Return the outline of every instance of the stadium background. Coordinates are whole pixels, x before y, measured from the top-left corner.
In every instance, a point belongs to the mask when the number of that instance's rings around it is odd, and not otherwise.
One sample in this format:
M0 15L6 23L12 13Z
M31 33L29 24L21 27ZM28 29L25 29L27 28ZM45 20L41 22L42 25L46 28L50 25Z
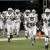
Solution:
M43 2L44 0L34 0L32 1L30 0L28 1L28 0L26 1L26 0L23 1L22 0L14 1L13 0L9 0L9 1L8 0L7 1L5 0L5 1L0 1L0 12L7 10L9 7L12 7L15 10L15 9L20 9L21 10L21 12L24 12L26 9L30 9L31 10L31 9L35 9L37 11L38 14L38 18L40 21L41 15L43 13L43 10L44 8L43 8ZM21 22L21 30L25 28L23 27L23 21ZM49 4L47 4L47 6L46 7L49 7ZM50 0L47 0L47 1L50 1ZM47 3L49 3L49 2L47 2ZM44 4L46 4L45 2ZM46 0L45 1L46 2ZM44 6L45 7L45 5Z
M18 38L15 35L13 35L14 39L13 40L11 40L11 42L9 43L7 42L7 35L5 34L5 36L2 36L2 33L0 32L0 50L45 50L45 42L44 42L44 38L43 39L44 35L43 34L41 39L37 39L33 47L31 41L28 39L25 38L25 34L24 34L24 31L22 31L22 29L24 29L24 27L23 27L23 23L21 23L21 30L19 35L19 38ZM21 10L21 12L24 12L25 11L25 9L32 9L35 8L38 14L38 16L40 21L41 15L43 13L43 2L44 0L34 0L34 2L31 1L19 1L19 0L18 1L10 1L10 0L9 1L7 0L6 1L0 1L0 10L1 12L7 10L7 8L12 7L13 9L19 8ZM48 2L49 4L48 3L46 7L49 7L50 3ZM50 42L49 42L49 50L50 50ZM45 8L45 5L44 5ZM14 40L14 39L16 39ZM17 39L19 39L17 40ZM46 0L45 1L46 1Z

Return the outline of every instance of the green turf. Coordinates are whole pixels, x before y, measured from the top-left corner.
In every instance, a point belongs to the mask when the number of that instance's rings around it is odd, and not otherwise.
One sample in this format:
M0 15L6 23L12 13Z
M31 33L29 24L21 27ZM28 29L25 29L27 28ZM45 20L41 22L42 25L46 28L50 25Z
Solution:
M36 40L35 45L34 43L33 47L30 40L20 40L16 41L12 41L9 43L5 41L6 42L2 41L4 42L0 42L0 50L45 50L44 40ZM50 46L49 45L49 50L50 50Z
M19 36L20 37L25 37L25 32L24 31L20 31ZM0 38L7 38L7 34L4 35L4 37L2 33L0 33ZM15 38L17 38L17 36L15 35L12 36Z
M19 37L25 37L25 32L24 31L20 31L19 33ZM7 38L7 34L4 35L4 37L2 33L0 33L0 38ZM15 38L17 38L17 36L15 35L12 36ZM44 37L44 34L41 36ZM37 35L36 34L36 36L37 36Z

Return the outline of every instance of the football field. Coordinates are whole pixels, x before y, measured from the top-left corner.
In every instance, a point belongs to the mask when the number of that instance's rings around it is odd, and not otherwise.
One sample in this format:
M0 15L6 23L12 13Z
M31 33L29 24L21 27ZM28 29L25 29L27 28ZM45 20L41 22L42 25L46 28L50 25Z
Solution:
M39 40L36 36L36 41L32 47L32 43L30 39L31 38L26 39L24 34L20 34L20 37L18 39L14 34L14 37L9 44L9 42L7 42L6 34L3 38L2 34L0 34L0 50L45 50L45 44L44 37L43 37L40 39ZM49 46L49 50L50 50L50 44ZM22 33L22 32L21 31L21 33Z
M21 38L15 39L16 38L12 39L10 43L6 41L8 40L6 39L5 39L2 41L0 41L0 50L45 50L45 44L44 46L45 42L44 39L39 39L41 40L37 39L36 40L36 41L32 47L32 44L30 39ZM49 50L50 50L50 46L49 45ZM0 40L1 40L1 39L0 38ZM5 40L5 41L4 42L4 40Z

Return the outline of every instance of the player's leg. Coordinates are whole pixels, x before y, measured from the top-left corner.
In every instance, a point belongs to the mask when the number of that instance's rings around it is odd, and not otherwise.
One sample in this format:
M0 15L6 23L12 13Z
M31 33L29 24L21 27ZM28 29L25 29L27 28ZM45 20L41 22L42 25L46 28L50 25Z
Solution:
M5 26L3 22L3 29L2 33L3 31L3 37L5 34Z
M13 27L12 25L13 31L14 36L15 34L15 22L13 22Z
M44 31L45 35L45 49L48 50L49 42L48 30L46 27Z
M33 31L30 27L29 29L29 35L32 42L32 46L34 43L34 38Z
M16 28L16 24L15 22L14 29L14 35L18 34L17 33L17 29L16 31L17 26Z
M19 32L20 28L19 27L21 26L17 27L17 37L19 37Z
M36 27L37 26L33 27L33 29L34 41L35 42L37 30Z
M30 28L28 28L28 31L30 39L32 39L32 29Z
M31 35L32 39L31 37L32 41L32 46L34 44L36 35L36 28L33 29L32 27L32 34Z
M7 31L7 24L5 24L5 34Z
M47 35L45 38L45 49L48 50L49 42L49 37Z
M48 31L49 35L49 42L50 40L50 27Z
M25 30L25 35L27 39L28 37L28 30Z
M33 46L34 44L34 35L32 33L32 39L31 37L32 43Z
M25 19L24 25L25 31L25 35L27 39L28 37L28 32L27 21Z
M26 25L24 26L25 28L25 35L27 39L28 37L28 29Z
M0 23L0 32L1 30L1 21Z
M17 37L19 37L20 25L20 23L17 23L16 26L16 33Z
M10 30L10 25L7 24L7 32L8 42L10 42L10 32L11 28Z
M13 37L13 35L14 25L11 25L11 28L10 39L14 38Z

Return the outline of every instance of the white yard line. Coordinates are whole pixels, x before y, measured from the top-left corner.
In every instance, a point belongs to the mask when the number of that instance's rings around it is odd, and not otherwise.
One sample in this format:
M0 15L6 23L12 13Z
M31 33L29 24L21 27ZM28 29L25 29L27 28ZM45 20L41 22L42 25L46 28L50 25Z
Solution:
M23 37L21 38L14 38L11 40L27 40L27 39ZM0 39L0 41L8 41L8 39L7 38L4 38ZM41 37L41 39L44 39L46 37ZM35 38L38 39L38 37ZM28 39L30 39L29 37Z

